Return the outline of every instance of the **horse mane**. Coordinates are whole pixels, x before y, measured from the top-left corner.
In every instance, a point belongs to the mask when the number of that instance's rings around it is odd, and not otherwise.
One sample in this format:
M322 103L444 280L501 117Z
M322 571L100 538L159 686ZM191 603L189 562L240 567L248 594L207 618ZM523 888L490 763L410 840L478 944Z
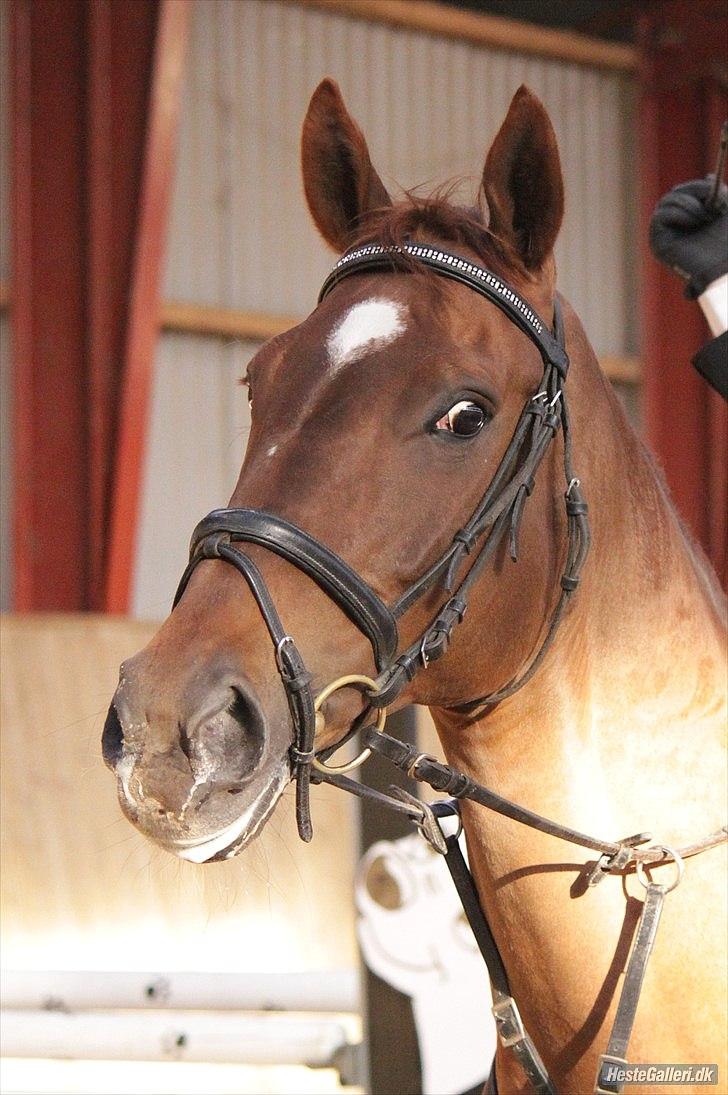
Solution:
M423 196L411 190L405 191L403 199L394 205L377 208L366 214L352 243L353 248L376 242L395 249L414 239L430 242L441 242L469 248L488 269L507 280L515 275L527 279L528 274L513 247L490 230L484 219L483 212L478 206L468 207L453 204L448 199L458 185L457 181L445 185L429 195ZM426 269L404 254L399 260L403 266L420 270L425 276L438 277L435 273Z

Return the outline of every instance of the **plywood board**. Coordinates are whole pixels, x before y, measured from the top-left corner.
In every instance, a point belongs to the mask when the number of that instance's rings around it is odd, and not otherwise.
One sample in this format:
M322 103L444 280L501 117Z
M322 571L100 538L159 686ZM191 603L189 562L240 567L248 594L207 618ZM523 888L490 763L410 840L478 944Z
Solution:
M227 863L198 866L181 862L146 842L122 816L116 801L114 781L101 760L100 736L120 661L138 650L152 636L155 625L113 617L32 615L3 617L0 634L2 686L2 840L3 964L9 967L49 969L312 970L353 968L356 964L351 886L354 855L351 800L331 788L316 788L313 806L316 834L313 844L305 846L297 839L290 791L259 840L239 858Z

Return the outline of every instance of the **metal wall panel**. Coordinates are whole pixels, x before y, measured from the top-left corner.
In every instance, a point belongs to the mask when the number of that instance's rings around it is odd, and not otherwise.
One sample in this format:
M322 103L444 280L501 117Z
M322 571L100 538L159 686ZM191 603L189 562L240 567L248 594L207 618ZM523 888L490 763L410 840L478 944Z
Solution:
M133 611L138 618L161 619L168 613L174 589L187 561L187 550L193 525L213 506L226 503L236 481L244 453L249 425L247 399L238 382L257 346L247 343L223 343L216 339L181 335L167 335L161 339L156 363L151 414L152 424L146 456L145 488L142 501Z
M12 486L13 478L12 455L12 387L11 364L11 330L9 313L1 310L0 315L0 612L9 609L12 598ZM10 177L11 155L9 95L9 4L0 3L0 107L0 282L9 287L10 272Z
M171 297L236 307L305 314L331 261L305 213L299 169L300 128L310 94L324 74L338 79L350 108L366 133L377 168L392 186L430 186L465 175L467 191L475 192L487 147L502 120L514 91L524 81L543 99L553 118L561 149L568 197L566 220L559 245L560 280L564 290L583 317L598 353L628 351L623 335L632 325L627 296L630 257L629 212L632 203L631 82L628 77L572 64L495 51L268 0L214 0L197 6L189 63L166 289Z
M567 191L567 216L557 249L560 287L580 314L598 354L632 353L636 348L631 240L633 225L632 83L629 77L563 62L497 51L270 0L206 0L196 5L189 59L165 287L167 298L303 316L309 311L333 258L312 228L305 206L299 168L300 128L311 92L324 75L332 75L341 85L347 104L367 135L374 163L390 187L422 185L424 190L462 175L462 195L475 195L487 147L503 119L513 93L524 81L543 99L552 116L560 144ZM174 584L189 529L208 508L226 502L235 479L222 454L240 451L229 404L239 417L245 399L233 382L252 347L226 350L220 345L165 336L161 344L133 609L144 616L166 601ZM188 460L189 433L178 425L192 419L208 464ZM175 498L172 520L167 499Z

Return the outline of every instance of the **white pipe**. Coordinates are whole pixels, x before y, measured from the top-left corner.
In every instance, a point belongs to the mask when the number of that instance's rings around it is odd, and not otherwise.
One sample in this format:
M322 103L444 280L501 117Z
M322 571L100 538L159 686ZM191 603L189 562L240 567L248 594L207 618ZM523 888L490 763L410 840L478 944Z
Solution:
M355 1012L360 1010L358 973L354 970L316 971L300 973L259 973L92 971L3 970L0 974L0 997L3 1007L14 1009L90 1010L96 1008L119 1009L129 1008L221 1010Z
M225 1012L196 1012L132 1011L71 1013L4 1009L0 1013L1 1048L3 1056L22 1058L46 1058L124 1060L174 1060L242 1063L254 1065L284 1065L303 1064L313 1067L331 1067L336 1052L349 1044L346 1030L339 1021L277 1014L254 1016Z

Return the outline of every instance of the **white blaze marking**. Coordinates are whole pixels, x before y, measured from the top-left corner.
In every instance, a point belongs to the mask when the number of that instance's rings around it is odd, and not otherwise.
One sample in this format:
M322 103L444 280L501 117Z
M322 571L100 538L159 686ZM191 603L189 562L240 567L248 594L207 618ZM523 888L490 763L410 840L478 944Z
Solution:
M404 307L396 302L381 298L374 298L355 305L350 309L327 339L327 349L333 371L361 357L363 353L375 347L379 348L399 336L405 329L404 317L405 311Z
M278 448L278 444L273 444L267 451L266 456L269 458L273 456L276 452Z

